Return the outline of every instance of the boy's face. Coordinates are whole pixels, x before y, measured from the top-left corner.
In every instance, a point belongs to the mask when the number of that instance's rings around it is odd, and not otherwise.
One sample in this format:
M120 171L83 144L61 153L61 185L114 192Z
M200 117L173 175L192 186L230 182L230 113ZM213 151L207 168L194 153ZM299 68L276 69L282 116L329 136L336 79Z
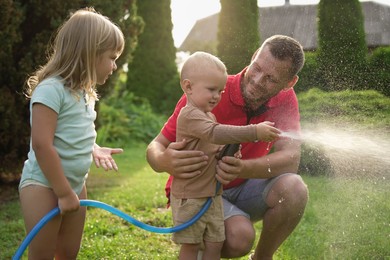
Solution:
M205 112L210 112L219 102L221 98L221 94L223 93L227 79L227 75L215 68L207 68L203 73L199 73L190 80L188 80L186 86L184 86L184 90L187 96L187 100L192 104L197 107L201 110Z

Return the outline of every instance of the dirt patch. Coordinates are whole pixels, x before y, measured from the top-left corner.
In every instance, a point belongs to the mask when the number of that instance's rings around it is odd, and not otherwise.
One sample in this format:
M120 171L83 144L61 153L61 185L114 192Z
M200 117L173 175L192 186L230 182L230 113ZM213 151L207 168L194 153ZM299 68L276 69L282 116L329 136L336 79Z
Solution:
M20 181L21 176L20 172L19 174L12 173L0 172L0 202L2 203L4 202L18 199L19 196L18 191L18 185Z
M14 200L18 200L19 198L18 189L18 185L14 183L10 184L0 184L0 201L1 205L2 203Z

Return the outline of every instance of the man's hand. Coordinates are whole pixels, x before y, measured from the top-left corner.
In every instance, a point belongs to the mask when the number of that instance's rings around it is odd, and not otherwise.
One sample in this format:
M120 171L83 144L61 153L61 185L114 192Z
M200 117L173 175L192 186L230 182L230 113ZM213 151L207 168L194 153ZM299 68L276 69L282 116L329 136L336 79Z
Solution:
M216 177L218 181L224 185L228 184L229 183L235 179L239 177L239 175L243 168L243 162L241 159L229 156L225 156L222 158L223 159L218 161L216 168Z
M200 169L207 164L208 157L201 151L187 150L182 150L186 145L186 140L182 140L184 141L170 143L166 149L163 153L162 157L162 161L165 165L166 171L175 177L180 178L191 178L201 173Z

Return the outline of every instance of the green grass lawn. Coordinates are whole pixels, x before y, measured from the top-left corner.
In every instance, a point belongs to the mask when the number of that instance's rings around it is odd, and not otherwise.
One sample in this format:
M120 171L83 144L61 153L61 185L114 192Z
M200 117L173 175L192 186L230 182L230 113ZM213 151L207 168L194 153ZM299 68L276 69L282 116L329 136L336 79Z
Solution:
M302 221L294 232L278 251L275 259L390 259L390 178L351 179L303 176L310 190L310 200ZM125 153L116 157L120 169L118 173L108 172L92 167L88 182L89 199L99 200L115 207L141 221L154 226L172 227L171 212L165 208L164 186L167 175L153 172L145 161L145 144L125 149ZM116 216L101 209L89 207L79 259L177 259L178 246L171 242L169 234L158 234L149 232L134 226ZM0 205L0 259L10 259L16 251L25 235L23 223L15 189L15 195ZM261 223L256 223L256 229L261 230Z

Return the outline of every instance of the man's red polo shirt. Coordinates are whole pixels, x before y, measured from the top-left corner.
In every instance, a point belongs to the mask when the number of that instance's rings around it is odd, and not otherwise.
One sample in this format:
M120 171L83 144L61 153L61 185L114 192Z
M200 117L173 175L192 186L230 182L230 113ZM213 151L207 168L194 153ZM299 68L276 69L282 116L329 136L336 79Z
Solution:
M291 89L286 91L282 91L270 99L266 104L266 111L259 115L252 117L249 123L252 124L268 121L275 122L275 127L283 131L300 132L300 120L298 102L294 90ZM215 115L219 123L233 125L245 125L247 122L247 115L244 106L244 101L241 93L240 86L241 78L247 69L245 69L237 75L229 75L226 85L225 91L222 95L220 103L212 110ZM186 103L186 97L184 94L178 102L174 111L160 132L171 142L176 142L176 125L177 117L181 109ZM271 147L265 142L253 142L249 143L242 143L242 159L248 159L261 157L269 153ZM236 186L245 181L244 179L237 179L223 187L226 189ZM172 176L168 180L166 186L167 195L169 193L170 185Z

